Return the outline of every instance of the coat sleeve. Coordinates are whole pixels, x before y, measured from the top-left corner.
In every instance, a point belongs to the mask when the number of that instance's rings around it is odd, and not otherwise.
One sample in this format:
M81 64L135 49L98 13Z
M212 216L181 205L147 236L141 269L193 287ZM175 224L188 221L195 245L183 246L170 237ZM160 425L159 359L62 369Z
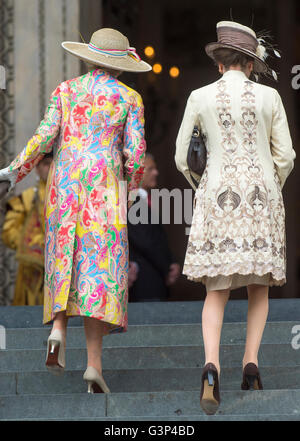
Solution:
M195 99L192 92L188 99L185 110L182 122L179 131L176 142L176 146L175 161L177 169L183 174L190 184L194 190L197 190L191 178L187 161L187 156L193 130L194 126L198 123L198 116L195 109ZM197 175L193 175L197 180Z
M292 142L290 134L285 110L280 96L276 90L275 93L275 98L273 104L273 114L270 144L271 146L271 152L280 181L282 189L288 176L294 167L294 161L296 154L292 146Z
M40 124L35 133L21 152L17 156L8 167L9 171L18 170L19 171L16 182L18 182L24 178L35 166L43 158L44 154L51 152L54 141L60 130L62 110L60 95L60 87L59 85L51 95L50 100L43 119Z
M124 130L123 149L125 177L126 178L128 191L134 190L140 187L144 171L144 163L146 147L144 128L144 108L141 96L137 93L136 93L129 109Z

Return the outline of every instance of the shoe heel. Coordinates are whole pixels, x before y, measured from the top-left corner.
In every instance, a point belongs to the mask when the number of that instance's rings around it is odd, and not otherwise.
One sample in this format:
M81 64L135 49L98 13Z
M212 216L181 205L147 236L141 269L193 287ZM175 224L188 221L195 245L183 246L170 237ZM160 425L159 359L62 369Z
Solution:
M60 342L56 340L51 340L53 341L49 341L49 354L55 354L55 350L57 347L59 352L59 348Z
M86 381L88 385L88 393L110 393L110 391L103 378L97 371L96 369L90 366L86 370L83 376L84 381Z
M214 382L213 371L209 370L207 375L208 383L209 386L214 386Z
M47 368L49 372L53 373L55 375L62 375L64 372L64 355L62 355L63 349L63 344L61 341L54 339L49 339L48 342L48 346L46 363L45 363Z
M87 382L88 384L88 393L105 393L102 387L95 381L88 380ZM106 387L107 388L107 392L106 393L110 392L108 388Z
M206 414L211 415L215 414L218 409L220 402L215 398L214 393L216 387L218 390L218 380L215 380L215 374L213 370L208 369L208 370L203 378L202 393L201 392L200 404L202 408Z
M250 362L245 365L245 366L243 370L243 377L241 387L242 390L263 390L263 387L259 371L257 365L254 363Z
M93 386L93 381L88 381L88 393L94 393Z
M60 342L56 340L49 340L48 343L48 350L46 364L48 366L58 365L58 359L60 344Z
M248 374L246 376L246 381L248 385L249 389L255 390L259 390L257 377L256 375L252 375Z

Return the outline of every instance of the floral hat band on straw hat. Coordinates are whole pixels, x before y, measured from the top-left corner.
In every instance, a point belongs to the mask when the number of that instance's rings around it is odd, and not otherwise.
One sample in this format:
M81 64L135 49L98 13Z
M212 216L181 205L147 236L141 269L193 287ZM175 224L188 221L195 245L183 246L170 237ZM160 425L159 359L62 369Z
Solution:
M152 66L142 60L137 53L135 48L130 46L127 38L123 34L116 30L108 28L103 28L93 33L93 34L89 43L69 42L63 42L62 47L70 53L92 64L112 69L131 72L146 72L152 70Z
M270 38L268 34L257 37L255 32L250 28L239 23L231 21L222 21L217 23L217 31L218 41L206 45L205 48L207 55L214 59L214 52L216 49L225 48L231 49L245 54L253 58L254 62L253 70L257 80L257 73L261 73L267 75L272 75L275 80L277 80L277 75L275 71L269 68L265 60L269 55L268 51L272 51L277 57L281 57L279 53L271 44L266 41Z
M107 57L111 56L120 57L126 56L127 54L139 61L141 60L140 56L137 53L135 48L131 47L130 46L127 50L109 49L102 49L98 47L91 43L89 43L88 46L89 49L98 53L100 53L106 56Z

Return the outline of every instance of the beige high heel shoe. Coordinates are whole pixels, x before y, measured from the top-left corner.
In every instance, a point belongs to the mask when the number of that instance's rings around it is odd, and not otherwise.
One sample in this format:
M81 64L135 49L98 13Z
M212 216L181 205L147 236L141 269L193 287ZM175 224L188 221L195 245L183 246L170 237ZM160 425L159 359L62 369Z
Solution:
M48 370L52 373L56 375L62 375L64 371L65 365L65 349L62 334L60 330L55 330L51 332L51 333L48 339L47 349L46 366Z
M110 390L106 384L103 378L94 367L90 366L86 369L86 370L83 376L83 378L88 384L88 393L110 393Z

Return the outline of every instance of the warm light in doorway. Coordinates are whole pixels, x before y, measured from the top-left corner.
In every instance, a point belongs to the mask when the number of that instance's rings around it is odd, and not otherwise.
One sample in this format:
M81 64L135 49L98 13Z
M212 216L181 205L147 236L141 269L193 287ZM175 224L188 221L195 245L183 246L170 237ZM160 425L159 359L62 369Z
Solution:
M179 68L175 66L174 66L170 68L169 73L172 78L177 78L179 76L180 72Z
M156 74L160 74L162 71L162 65L159 63L155 63L153 66L153 72Z
M147 46L144 50L145 55L149 58L153 58L155 54L155 51L153 47L151 46Z

